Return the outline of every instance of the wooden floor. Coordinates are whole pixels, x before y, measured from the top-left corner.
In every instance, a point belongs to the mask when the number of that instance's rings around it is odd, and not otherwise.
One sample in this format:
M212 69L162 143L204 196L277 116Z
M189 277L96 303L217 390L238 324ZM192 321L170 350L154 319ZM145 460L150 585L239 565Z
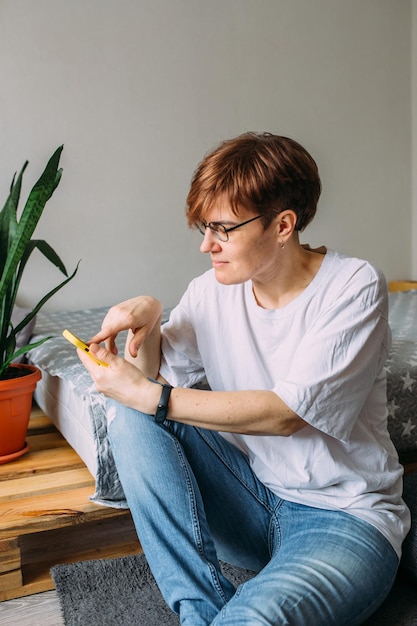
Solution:
M94 481L82 461L39 409L33 408L27 440L30 447L29 452L15 461L0 466L0 600L4 601L50 590L54 587L49 571L55 564L141 553L141 550L129 511L99 506L88 499L94 493ZM0 625L11 602L0 603ZM14 614L25 602L13 600ZM40 596L34 603L44 603ZM19 626L27 624L20 617ZM43 619L37 622L47 626L47 622Z
M7 601L0 603L0 626L64 626L64 622L62 616L56 591L48 591L41 593Z

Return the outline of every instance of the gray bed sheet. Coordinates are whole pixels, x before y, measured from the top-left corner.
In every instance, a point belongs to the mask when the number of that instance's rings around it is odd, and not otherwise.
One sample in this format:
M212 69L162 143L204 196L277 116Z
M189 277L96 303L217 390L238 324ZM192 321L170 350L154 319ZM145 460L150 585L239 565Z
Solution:
M388 428L392 439L402 461L417 460L417 317L417 290L411 291L389 293L389 320L392 332L392 344L390 353L386 363L387 379L388 421Z
M106 401L104 396L96 391L89 375L79 361L74 347L62 337L62 329L67 328L85 340L96 333L108 308L102 307L79 311L39 313L36 325L34 339L47 335L53 336L49 341L29 353L30 362L36 365L43 371L45 380L50 380L56 377L66 382L67 387L87 406L94 443L96 459L95 492L90 499L106 506L123 508L127 506L107 437L106 408ZM388 427L393 441L402 459L407 461L411 457L416 457L417 447L417 291L393 293L389 295L390 305L389 319L393 335L392 347L387 363ZM125 341L125 334L121 334L118 339L118 347L122 351ZM168 319L169 309L164 311L163 322ZM54 422L54 415L49 415Z

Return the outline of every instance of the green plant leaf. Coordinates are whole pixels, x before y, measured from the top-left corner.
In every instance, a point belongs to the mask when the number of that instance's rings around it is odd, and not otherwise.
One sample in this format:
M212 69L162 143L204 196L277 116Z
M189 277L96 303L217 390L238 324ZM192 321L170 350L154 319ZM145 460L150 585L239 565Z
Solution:
M79 260L73 273L63 281L45 295L28 315L15 327L14 332L17 333L25 327L34 317L49 299L63 287L69 282L70 282L77 273L80 262Z
M49 261L59 268L62 273L66 276L68 275L65 265L52 247L44 240L35 240L31 239L28 243L19 265L18 270L14 284L14 292L15 300L17 293L24 270L27 263L33 250L37 248Z
M16 335L31 321L46 302L75 276L79 266L79 261L70 277L62 260L52 247L44 240L31 238L46 205L60 182L62 171L58 166L63 146L60 146L52 155L40 177L30 191L19 221L17 211L21 191L23 174L29 162L26 162L18 175L13 177L9 195L0 214L0 376L17 357L45 342L47 338L20 348L16 352ZM11 322L12 315L21 279L28 261L34 249L39 250L43 256L60 270L67 277L46 294L15 328Z
M17 209L20 197L23 174L28 164L27 160L17 178L15 173L11 186L9 195L4 207L0 214L0 278L2 276L11 243L15 235L17 227Z
M42 298L34 308L19 324L14 327L5 342L5 350L3 351L4 357L4 363L0 365L0 380L2 374L7 368L9 364L21 355L44 343L48 339L43 339L38 342L29 344L15 351L16 341L16 334L22 330L35 316L47 301L58 291L70 281L71 281L76 274L77 273L80 261L79 260L73 273Z
M44 240L32 240L32 241L37 249L53 264L65 275L68 276L68 273L65 266L63 262L59 256L53 248Z
M0 367L0 380L1 380L3 373L7 370L9 366L15 359L33 349L43 344L48 340L52 338L52 336L48 336L43 338L35 343L25 345L19 349L15 352L9 357L5 361Z
M43 173L32 189L29 195L20 220L17 225L16 232L11 244L3 272L0 282L0 300L3 298L9 284L15 274L24 253L42 213L46 203L50 198L57 186L61 177L62 170L58 170L59 161L63 146L60 146L55 152L49 160Z

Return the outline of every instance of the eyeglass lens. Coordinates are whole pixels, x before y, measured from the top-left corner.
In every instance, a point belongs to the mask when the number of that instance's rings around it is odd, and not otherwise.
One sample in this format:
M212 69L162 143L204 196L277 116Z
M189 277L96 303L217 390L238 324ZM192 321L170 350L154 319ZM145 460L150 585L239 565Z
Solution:
M205 234L207 228L211 229L210 230L215 236L223 241L227 241L228 237L226 230L224 225L220 224L212 223L207 223L203 221L197 224L198 229L201 234Z

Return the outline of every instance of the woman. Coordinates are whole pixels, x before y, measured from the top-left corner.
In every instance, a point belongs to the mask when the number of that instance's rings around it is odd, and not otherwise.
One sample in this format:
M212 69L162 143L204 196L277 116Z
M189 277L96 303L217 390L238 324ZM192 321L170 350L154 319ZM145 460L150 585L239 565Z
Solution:
M322 248L314 250L300 244L299 233L313 219L321 189L316 163L303 147L291 139L269 134L249 133L223 143L203 159L193 177L187 201L187 221L204 235L201 251L210 255L213 268L192 281L167 324L160 328L162 305L152 297L138 297L111 308L99 332L90 342L92 352L110 365L102 368L80 351L79 355L100 390L109 397L108 414L109 435L119 474L144 552L165 599L185 625L352 625L362 623L383 601L394 582L404 537L409 529L409 513L402 500L402 469L388 434L384 364L390 345L385 278L368 263ZM219 559L255 571L256 575L236 591L220 571ZM116 357L115 336L129 328L125 358ZM191 388L206 377L211 391Z

